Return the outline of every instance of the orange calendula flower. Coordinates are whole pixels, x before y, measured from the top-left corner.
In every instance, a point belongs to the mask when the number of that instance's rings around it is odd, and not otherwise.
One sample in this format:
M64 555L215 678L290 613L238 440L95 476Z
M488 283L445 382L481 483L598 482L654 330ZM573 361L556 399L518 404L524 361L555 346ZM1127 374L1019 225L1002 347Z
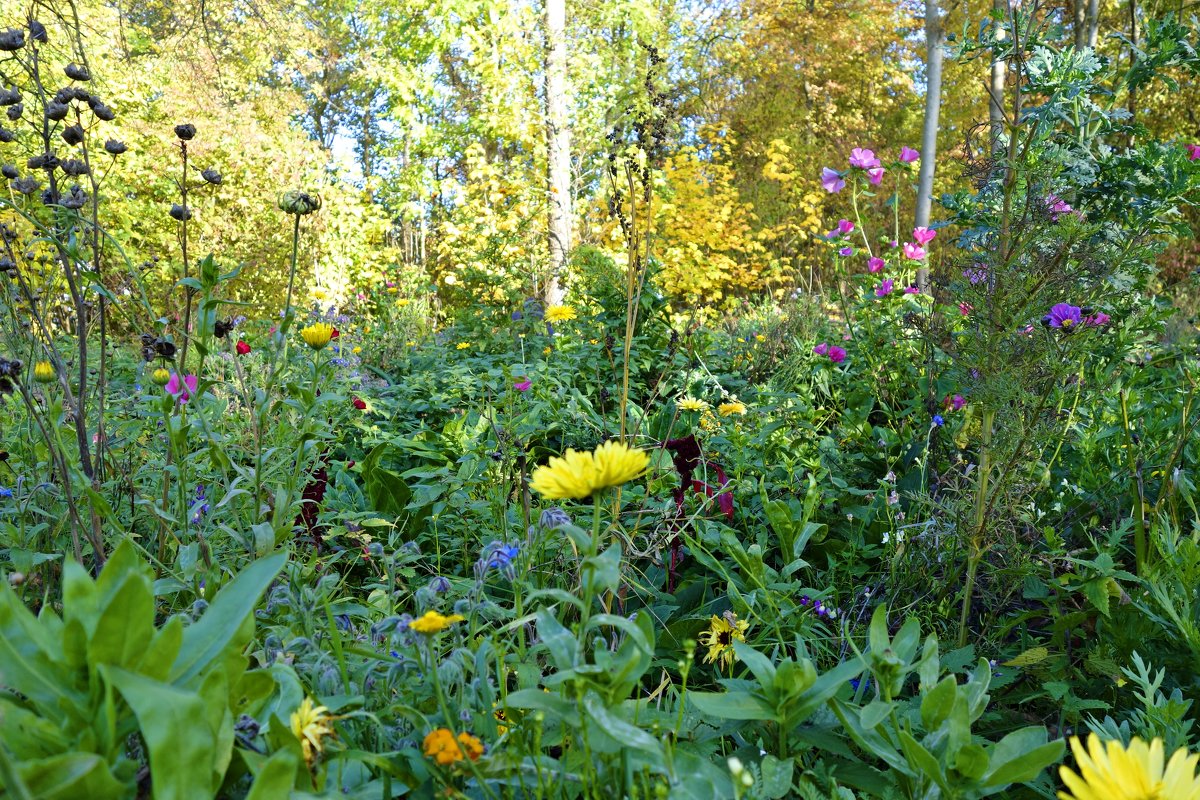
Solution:
M426 756L433 759L438 765L447 766L468 759L472 761L477 761L484 751L483 743L476 737L466 732L460 733L456 738L451 730L444 728L439 728L432 731L423 739L423 751Z

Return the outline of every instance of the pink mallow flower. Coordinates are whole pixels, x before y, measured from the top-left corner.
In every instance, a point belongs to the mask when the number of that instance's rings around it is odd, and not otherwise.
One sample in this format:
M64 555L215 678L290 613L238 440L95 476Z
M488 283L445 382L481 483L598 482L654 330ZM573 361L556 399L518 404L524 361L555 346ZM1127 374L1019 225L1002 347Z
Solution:
M880 166L880 161L875 156L872 150L863 148L854 148L849 158L849 166L856 168L860 168L866 170L872 169Z
M839 249L839 255L844 257L848 257L854 255L854 250L852 246L846 246Z
M923 246L929 243L937 236L937 230L932 230L926 227L916 227L913 231L913 239L919 244Z
M1200 144L1190 144L1185 147L1187 147L1189 160L1194 161L1200 160Z
M817 355L822 356L828 355L830 348L830 344L823 342L814 347L812 352Z
M1084 323L1089 326L1102 326L1110 322L1111 318L1110 316L1102 312L1096 312L1096 313L1089 315L1084 318Z
M187 403L193 393L197 391L198 381L197 376L191 374L187 375L181 379L177 373L172 373L170 379L164 388L166 393L176 398L179 403Z
M839 364L845 361L847 353L846 349L836 346L831 346L829 349L829 358L834 363Z
M879 286L875 290L875 295L882 298L892 293L894 289L894 280L890 278L883 280Z
M847 219L841 219L838 223L838 232L843 235L851 233L855 228L855 224Z
M915 286L909 286L904 288L904 294L919 294L920 292L919 288Z
M524 392L528 391L531 387L531 379L526 378L518 382L514 383L514 387L517 391Z
M886 170L882 167L875 167L867 170L868 179L871 184L877 186L881 184Z
M868 259L867 265L869 272L874 273L882 271L886 265L884 260L879 257L873 256Z
M830 193L837 193L844 189L846 184L840 173L830 168L826 167L822 169L821 182L824 189Z
M903 163L910 164L919 160L920 158L920 152L904 145L901 149L899 157L899 161Z
M925 249L921 246L917 244L906 242L903 246L903 251L906 258L916 261L924 260L927 254Z

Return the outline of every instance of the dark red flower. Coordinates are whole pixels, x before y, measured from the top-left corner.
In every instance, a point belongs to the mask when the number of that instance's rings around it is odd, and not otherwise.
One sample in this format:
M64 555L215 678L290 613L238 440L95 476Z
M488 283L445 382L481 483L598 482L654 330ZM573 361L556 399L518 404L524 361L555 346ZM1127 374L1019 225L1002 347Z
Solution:
M361 410L366 410L367 404L360 398L355 395L352 399L352 403L356 409Z
M340 331L334 327L329 338L336 339L340 337Z
M251 351L251 347L243 340L239 340L236 344L235 348L237 353L243 356L249 354Z

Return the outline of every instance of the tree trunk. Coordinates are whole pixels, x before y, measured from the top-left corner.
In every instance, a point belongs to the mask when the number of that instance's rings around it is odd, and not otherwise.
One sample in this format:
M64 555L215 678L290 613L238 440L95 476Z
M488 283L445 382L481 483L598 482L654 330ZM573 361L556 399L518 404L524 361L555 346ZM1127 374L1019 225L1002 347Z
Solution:
M927 54L926 98L921 147L921 156L916 203L915 225L920 227L929 225L932 203L933 182L937 152L937 139L940 112L944 34L937 0L926 0L925 15ZM918 286L922 292L927 292L929 272L927 265L918 269Z
M993 50L989 90L989 106L990 136L993 152L1003 148L1002 138L1005 128L1004 100L1007 69L1007 62L998 55L998 47ZM1001 43L1007 37L1004 25L1007 20L1007 0L993 0L994 17L993 21L996 26L996 40ZM1082 4L1086 0L1074 0L1076 9L1082 9Z
M571 247L572 221L570 147L565 25L565 0L545 0L545 93L547 149L548 229L549 276L545 288L545 300L548 305L561 305L564 293L561 280L565 273Z
M1098 36L1099 20L1101 5L1100 0L1088 0L1087 19L1087 46L1093 49L1097 47Z
M1073 0L1072 4L1073 18L1073 24L1074 46L1077 50L1081 50L1086 46L1087 38L1087 6L1088 0Z

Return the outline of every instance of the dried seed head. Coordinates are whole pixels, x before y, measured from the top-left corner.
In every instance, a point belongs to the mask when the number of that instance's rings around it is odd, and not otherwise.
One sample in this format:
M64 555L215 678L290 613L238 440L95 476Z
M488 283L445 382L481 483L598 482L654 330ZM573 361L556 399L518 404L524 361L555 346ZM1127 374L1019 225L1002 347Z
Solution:
M19 171L14 165L6 164L0 167L0 173L7 179L12 180L19 177Z
M35 192L39 187L38 181L29 175L13 180L10 185L12 189L23 195L29 195Z
M81 65L70 63L63 69L68 78L82 82L90 81L91 77L87 68Z
M102 103L96 103L91 106L94 115L99 119L103 121L112 121L116 116L114 111L108 106Z
M66 143L72 146L80 144L84 141L84 131L81 125L77 124L64 128L60 135Z
M202 178L207 182L214 185L219 185L224 181L222 176L217 170L210 168L202 170L201 174Z
M105 142L104 147L105 151L114 156L125 153L128 149L124 142L118 140L110 139Z
M24 108L22 103L18 102L8 107L6 114L9 120L15 121L21 118Z
M181 222L192 219L192 213L191 209L178 204L173 204L169 212L171 217Z
M67 105L52 100L46 107L46 117L54 121L60 121L67 116L69 109Z
M58 89L53 97L53 101L64 105L70 103L74 98L74 91L73 87L66 87Z
M51 172L59 166L60 161L54 153L44 153L31 157L27 162L28 169L44 169Z
M174 127L174 131L178 138L184 141L189 141L193 139L196 134L196 127L189 123L187 124L179 124Z
M73 176L79 176L89 174L90 171L88 166L84 161L76 159L68 159L61 164L61 168L66 175Z
M80 209L87 203L88 195L83 190L80 185L76 184L71 187L71 190L61 199L61 205L66 208L74 210Z
M0 106L9 106L20 102L22 97L20 91L13 86L8 88L0 89Z
M59 205L59 195L51 188L47 188L42 193L40 197L42 203L47 206Z
M25 46L25 32L19 29L10 28L0 32L0 51L13 52L19 50Z
M28 25L32 41L44 44L48 43L48 35L47 30L44 25L37 20L31 19Z
M5 128L0 127L0 142L5 143L9 143L15 140L16 136L14 132Z

